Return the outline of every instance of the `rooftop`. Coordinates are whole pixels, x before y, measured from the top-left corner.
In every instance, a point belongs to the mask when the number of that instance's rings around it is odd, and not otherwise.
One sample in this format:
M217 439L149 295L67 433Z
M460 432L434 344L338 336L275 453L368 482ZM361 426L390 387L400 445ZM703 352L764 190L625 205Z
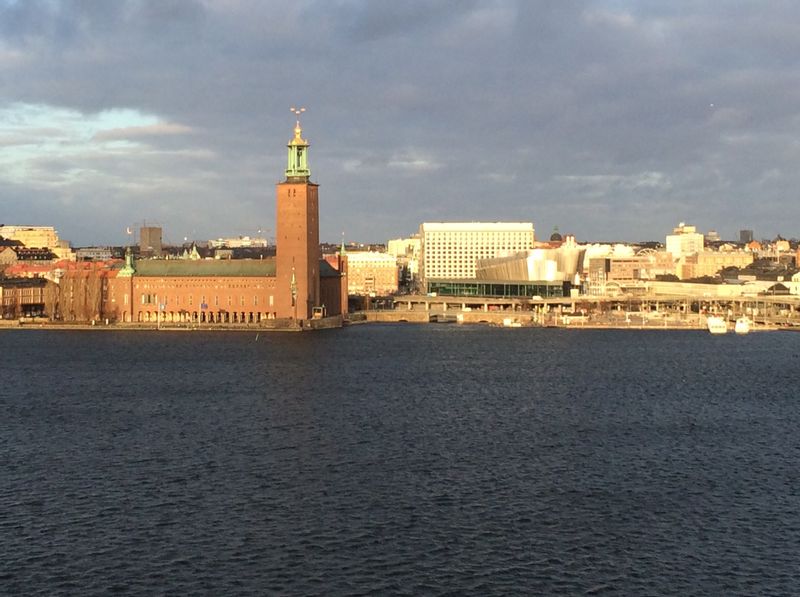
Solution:
M228 260L184 260L180 259L160 260L139 260L133 263L137 276L173 276L196 277L216 276L253 277L263 276L274 277L276 269L274 258L253 260L248 259Z
M478 232L483 231L533 231L533 223L529 222L425 222L420 227L425 231L474 231Z

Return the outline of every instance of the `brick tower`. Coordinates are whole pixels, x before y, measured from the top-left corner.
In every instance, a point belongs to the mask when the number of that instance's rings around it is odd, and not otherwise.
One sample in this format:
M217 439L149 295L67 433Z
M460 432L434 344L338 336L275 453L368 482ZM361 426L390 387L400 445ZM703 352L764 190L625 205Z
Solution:
M276 313L279 318L310 319L314 308L320 305L320 285L319 262L320 258L319 231L318 185L310 182L310 172L307 161L309 143L301 137L302 131L298 116L305 109L293 110L298 117L294 131L294 138L288 142L288 160L285 172L286 180L277 184L276 195Z

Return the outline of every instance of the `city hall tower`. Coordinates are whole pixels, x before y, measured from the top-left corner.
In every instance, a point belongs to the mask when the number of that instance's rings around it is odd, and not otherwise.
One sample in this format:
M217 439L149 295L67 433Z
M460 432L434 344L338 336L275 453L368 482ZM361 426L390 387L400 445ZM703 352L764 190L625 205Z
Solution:
M292 109L298 118L294 130L294 136L288 143L288 155L284 181L277 184L276 195L276 316L282 318L311 319L314 307L320 306L320 266L318 185L310 182L310 171L308 165L308 153L309 143L303 139L299 116L305 109Z

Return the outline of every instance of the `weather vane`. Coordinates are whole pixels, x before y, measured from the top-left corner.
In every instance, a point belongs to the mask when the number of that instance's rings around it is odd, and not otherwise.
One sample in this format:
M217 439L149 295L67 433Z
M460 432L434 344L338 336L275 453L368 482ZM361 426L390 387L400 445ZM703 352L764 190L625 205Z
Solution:
M299 118L301 114L305 112L307 108L301 107L302 108L297 108L293 106L290 109L290 111L297 116L296 125L294 131L295 137L290 143L294 144L303 145L307 145L306 141L302 139L301 134L302 134L302 130Z

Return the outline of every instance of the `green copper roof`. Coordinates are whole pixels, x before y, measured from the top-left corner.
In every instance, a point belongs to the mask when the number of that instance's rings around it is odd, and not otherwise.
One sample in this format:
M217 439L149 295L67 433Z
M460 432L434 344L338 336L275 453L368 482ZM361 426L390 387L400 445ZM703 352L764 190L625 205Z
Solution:
M294 132L294 137L287 145L288 149L287 166L285 173L287 179L303 179L307 180L310 175L307 158L308 146L308 142L301 137L302 129L298 119Z
M276 269L274 259L253 260L249 259L223 260L189 260L172 259L168 260L138 260L135 266L136 276L160 276L201 277L210 276L255 277L261 276L274 277Z
M120 277L131 277L135 272L133 255L129 246L126 250L125 261L125 265L121 269L118 275Z

